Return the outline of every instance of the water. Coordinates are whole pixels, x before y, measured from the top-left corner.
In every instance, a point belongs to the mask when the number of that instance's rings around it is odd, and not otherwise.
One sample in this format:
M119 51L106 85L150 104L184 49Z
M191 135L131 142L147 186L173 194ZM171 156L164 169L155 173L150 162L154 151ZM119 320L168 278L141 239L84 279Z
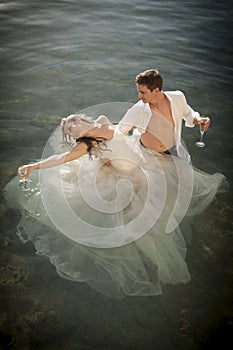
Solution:
M174 1L104 0L100 3L93 0L85 1L65 0L61 1L18 0L0 2L0 47L1 79L0 83L1 165L1 189L14 176L18 165L39 158L48 138L63 116L93 105L110 102L136 102L135 75L148 68L159 68L164 78L164 90L183 90L191 106L199 111L212 117L212 125L205 137L206 149L197 149L194 144L200 136L197 129L184 129L184 138L191 153L193 164L207 172L223 172L232 183L232 108L232 13L230 2L194 1ZM204 349L213 344L221 344L220 337L229 337L232 312L231 300L232 294L232 238L232 194L220 196L195 225L193 242L189 249L187 260L192 276L192 282L186 286L165 288L163 297L127 298L122 301L115 301L98 294L86 285L68 282L59 278L46 258L36 256L32 245L20 242L15 233L19 214L6 208L5 203L1 200L1 305L1 346L5 349L70 349Z

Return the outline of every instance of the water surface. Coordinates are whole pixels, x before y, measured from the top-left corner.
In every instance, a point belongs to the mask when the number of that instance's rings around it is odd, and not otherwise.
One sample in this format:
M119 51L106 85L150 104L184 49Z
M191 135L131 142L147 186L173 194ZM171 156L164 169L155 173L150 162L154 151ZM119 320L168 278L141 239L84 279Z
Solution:
M199 136L197 129L184 129L184 138L191 153L194 166L211 173L218 171L224 173L232 184L232 108L232 11L229 2L196 1L118 0L104 0L100 3L93 0L61 0L57 1L17 0L0 2L0 47L1 79L0 83L1 167L1 189L13 177L19 165L40 157L47 140L63 116L97 104L112 102L136 102L135 75L148 68L158 68L164 76L164 90L182 89L193 108L212 117L212 125L205 137L207 148L198 150L194 145ZM10 210L1 200L1 305L1 346L5 349L70 349L205 349L209 346L222 344L222 337L230 339L232 311L232 196L231 192L220 196L194 225L193 241L188 251L187 261L192 275L192 282L188 286L166 287L162 296L137 298L129 297L119 302L100 295L85 284L73 283L60 279L46 258L36 256L32 244L23 245L16 235L16 226L19 219L19 212ZM115 121L121 119L114 116Z

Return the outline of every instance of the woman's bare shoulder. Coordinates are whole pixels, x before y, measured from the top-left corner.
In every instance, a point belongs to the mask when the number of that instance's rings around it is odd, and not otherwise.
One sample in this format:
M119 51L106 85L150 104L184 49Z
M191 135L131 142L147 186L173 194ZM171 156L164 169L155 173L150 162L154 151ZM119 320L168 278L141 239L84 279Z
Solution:
M88 131L85 136L90 137L99 138L97 137L102 137L107 139L111 139L113 136L114 130L114 126L105 115L100 115L95 121L94 125L96 126Z
M112 125L111 121L104 115L100 115L96 120L96 122L102 124L103 125L104 124L108 124Z

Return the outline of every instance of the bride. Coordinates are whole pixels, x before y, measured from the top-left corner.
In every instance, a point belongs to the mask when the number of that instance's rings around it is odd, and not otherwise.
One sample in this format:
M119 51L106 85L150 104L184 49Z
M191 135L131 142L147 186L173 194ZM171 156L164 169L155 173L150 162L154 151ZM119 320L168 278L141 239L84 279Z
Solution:
M52 138L41 161L22 166L18 170L18 176L25 181L30 177L30 189L25 192L18 189L18 181L16 176L6 187L5 196L9 206L19 208L22 215L18 227L18 234L23 242L31 241L35 246L37 254L48 256L60 276L69 280L85 282L98 291L105 295L120 299L127 295L154 295L161 294L163 284L179 284L189 282L190 276L185 259L187 231L182 231L182 224L192 216L200 214L213 199L216 193L221 189L225 179L223 175L218 173L210 175L193 168L189 161L165 154L160 154L141 147L137 135L126 136L103 115L94 120L88 118L84 115L75 114L62 119L61 124L63 142L70 147L67 151L53 155L60 142L59 134Z

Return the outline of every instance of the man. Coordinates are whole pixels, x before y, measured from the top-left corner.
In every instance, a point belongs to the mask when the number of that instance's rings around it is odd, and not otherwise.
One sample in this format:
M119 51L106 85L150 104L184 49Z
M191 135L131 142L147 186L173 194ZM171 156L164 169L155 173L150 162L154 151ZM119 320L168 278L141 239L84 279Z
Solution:
M127 111L119 124L119 129L125 134L137 127L141 133L140 143L145 147L161 153L177 155L183 157L181 146L182 120L185 120L185 127L191 127L202 124L202 128L206 131L211 123L209 117L201 117L199 113L195 111L188 105L184 94L180 91L162 91L163 79L159 71L155 69L149 69L136 76L136 85L140 101Z

